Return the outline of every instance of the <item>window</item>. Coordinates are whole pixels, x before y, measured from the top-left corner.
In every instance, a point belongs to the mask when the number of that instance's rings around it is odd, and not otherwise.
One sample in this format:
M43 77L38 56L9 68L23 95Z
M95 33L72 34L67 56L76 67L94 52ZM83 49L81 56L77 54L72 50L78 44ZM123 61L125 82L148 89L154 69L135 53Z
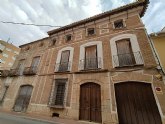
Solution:
M114 22L114 28L117 29L124 28L123 20L118 20Z
M8 58L8 55L4 53L3 52L3 56L7 58Z
M38 56L39 57L34 57L32 61L31 68L33 71L36 71L37 67L39 63L40 57Z
M42 41L39 45L39 47L42 47L44 44Z
M87 36L90 36L95 34L95 29L93 28L88 28L87 31Z
M11 51L11 49L10 48L6 48L7 51Z
M55 38L50 41L50 46L54 46L56 43L56 39Z
M64 50L66 51L62 51L61 56L61 58L59 66L59 70L57 70L61 72L62 71L68 71L69 70L68 66L69 68L69 62L70 50Z
M98 68L98 64L97 51L97 45L93 45L95 46L90 46L85 48L85 64L84 62L85 66L85 69L94 69Z
M72 36L73 35L69 34L67 35L66 36L66 40L67 42L72 40Z
M14 64L12 63L8 63L9 66L12 66Z
M60 72L60 71L62 72L65 71L63 72L67 71L71 71L72 67L72 62L73 58L74 48L72 47L65 47L63 48L58 51L57 60L56 58L55 72Z
M29 46L25 48L25 50L29 50L31 48ZM19 54L19 52L15 51L14 52L15 54Z
M124 40L120 40L116 42L117 49L117 53L119 64L119 66L123 66L134 65L135 63L134 53L133 55L131 44L129 39L122 39Z
M50 103L49 101L50 106L63 107L65 106L65 102L66 94L65 96L66 92L66 85L67 79L57 79L56 78L55 83L52 89L52 93L50 99Z
M24 60L20 60L18 64L17 69L18 75L22 75L23 73L24 68L24 64L25 60L23 59Z

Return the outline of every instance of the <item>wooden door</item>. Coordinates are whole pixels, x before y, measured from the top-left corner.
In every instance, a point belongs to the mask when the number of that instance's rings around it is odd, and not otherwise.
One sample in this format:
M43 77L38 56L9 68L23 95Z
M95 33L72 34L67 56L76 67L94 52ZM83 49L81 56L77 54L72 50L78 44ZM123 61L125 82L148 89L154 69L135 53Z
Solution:
M123 40L121 40L116 42L117 50L118 58L119 62L119 66L126 66L135 64L135 61L134 56L132 50L131 44L129 40L125 39Z
M85 69L93 69L98 68L98 62L97 58L98 60L97 55L97 45L93 45L95 46L90 46L85 48Z
M137 82L129 82L125 83L115 84L115 90L117 106L118 116L119 120L119 124L162 124L160 115L156 103L152 89L150 84L143 83Z
M100 85L93 83L87 83L82 85L81 84L80 91L80 116L80 120L85 120L95 122L100 122L102 121L101 116L101 94Z
M61 59L59 67L59 71L67 71L68 70L69 62L70 51L68 50L64 51L61 53Z
M25 112L28 106L31 96L32 90L32 86L26 85L28 86L22 86L19 91L19 93L16 100L14 107L14 111L20 112L23 111Z
M17 67L18 71L18 74L21 75L23 74L24 66L24 64L25 60L23 59L24 60L20 60Z

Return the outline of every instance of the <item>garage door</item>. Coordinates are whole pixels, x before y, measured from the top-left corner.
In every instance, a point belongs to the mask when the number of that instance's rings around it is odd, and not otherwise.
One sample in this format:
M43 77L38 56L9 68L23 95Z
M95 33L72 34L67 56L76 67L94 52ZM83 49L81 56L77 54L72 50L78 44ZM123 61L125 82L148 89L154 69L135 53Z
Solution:
M126 82L128 83L123 83L115 84L115 91L116 97L117 107L119 122L121 124L162 124L161 119L156 102L154 96L152 89L150 84L135 82Z

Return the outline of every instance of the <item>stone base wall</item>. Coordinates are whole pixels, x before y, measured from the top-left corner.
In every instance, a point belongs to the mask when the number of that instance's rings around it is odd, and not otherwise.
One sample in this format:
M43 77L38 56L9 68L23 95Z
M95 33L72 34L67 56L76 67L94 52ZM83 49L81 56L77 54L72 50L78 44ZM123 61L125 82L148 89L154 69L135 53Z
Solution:
M165 86L162 80L157 78L158 71L151 69L143 69L145 70L140 70L128 72L124 71L117 72L117 71L113 72L109 72L89 73L79 73L60 75L41 77L44 79L45 83L43 83L45 87L43 88L37 84L39 80L38 81L39 77L21 77L21 79L17 78L12 80L5 99L1 109L6 109L4 110L12 111L19 89L19 87L23 84L31 84L33 87L33 91L32 95L27 111L27 113L35 113L47 116L52 116L52 113L58 113L60 118L67 118L77 120L79 120L79 108L80 90L80 85L89 82L98 83L101 87L101 95L102 123L105 124L117 124L118 122L117 110L115 94L114 89L114 85L117 83L122 83L130 81L131 82L135 81L141 83L149 83L152 85L153 91L162 119L163 123L165 124L165 118L164 120L165 110ZM50 82L54 80L52 79L57 79L60 78L68 78L69 82L69 85L71 85L71 88L69 88L68 92L70 96L66 98L69 99L70 103L65 107L67 108L61 109L49 108L47 104L48 102L48 99L47 95L42 95L46 93L45 92L45 91L49 93L51 92L51 87ZM34 101L34 97L36 100L39 96L40 98L41 99L45 99L43 100L44 101L39 103ZM157 87L161 88L161 91L156 91ZM38 91L36 93L35 89L36 91L38 87ZM36 82L32 81L36 79ZM47 100L45 103L44 100ZM47 88L47 90L44 89Z

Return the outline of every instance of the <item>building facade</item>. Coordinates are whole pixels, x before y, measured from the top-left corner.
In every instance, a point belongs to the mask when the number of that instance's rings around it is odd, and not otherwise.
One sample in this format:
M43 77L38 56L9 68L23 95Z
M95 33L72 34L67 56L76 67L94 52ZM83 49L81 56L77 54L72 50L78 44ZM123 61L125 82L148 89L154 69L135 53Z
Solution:
M1 77L1 89L5 89L6 86L10 87L3 93L1 109L10 111L42 114L46 116L56 116L64 118L94 122L105 124L132 124L136 123L143 124L147 123L152 124L165 124L164 114L165 116L165 87L163 81L157 78L156 75L160 73L156 70L157 65L152 52L147 34L144 25L141 20L141 18L144 14L149 1L143 1L135 2L118 8L92 17L48 32L49 37L20 46L21 52L7 77Z
M4 41L0 40L0 69L3 69L1 70L6 69L10 69L8 68L12 67L17 55L19 54L20 50L21 49L17 47L12 44L8 43Z
M164 28L159 32L150 34L151 42L153 46L153 50L155 53L156 54L158 63L160 67L159 69L163 69L162 70L165 75L165 62L164 53L165 39L165 28Z

